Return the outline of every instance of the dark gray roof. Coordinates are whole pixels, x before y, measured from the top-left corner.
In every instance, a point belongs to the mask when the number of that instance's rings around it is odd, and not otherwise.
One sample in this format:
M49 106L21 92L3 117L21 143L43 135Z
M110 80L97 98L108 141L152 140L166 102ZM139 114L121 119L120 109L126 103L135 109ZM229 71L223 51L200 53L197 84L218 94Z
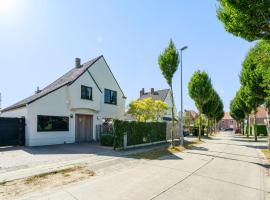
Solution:
M18 108L23 107L27 104L31 103L44 96L66 85L70 85L71 84L80 77L83 73L87 71L89 67L90 67L103 56L99 56L99 57L93 59L81 65L83 66L79 68L74 68L72 69L61 77L49 85L47 86L38 93L35 94L12 105L2 110L1 112L3 112L14 109Z
M144 99L150 97L152 97L154 101L155 100L160 100L164 101L166 98L170 90L171 89L164 89L162 90L158 90L154 91L154 94L151 94L151 92L147 92L143 94L145 95L143 95L138 99Z

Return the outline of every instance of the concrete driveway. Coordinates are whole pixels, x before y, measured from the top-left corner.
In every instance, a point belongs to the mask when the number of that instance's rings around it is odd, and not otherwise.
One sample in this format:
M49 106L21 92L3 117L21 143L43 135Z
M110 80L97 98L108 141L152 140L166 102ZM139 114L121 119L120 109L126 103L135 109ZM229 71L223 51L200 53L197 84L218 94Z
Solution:
M58 199L101 200L106 199L115 200L152 199L161 200L168 199L199 200L261 200L270 198L270 187L269 176L266 176L266 171L268 166L264 163L264 157L257 149L266 144L265 142L250 142L241 136L237 136L229 132L222 132L217 138L210 140L206 140L206 143L199 145L197 148L173 155L163 157L157 160L146 161L118 168L111 173L95 177L86 181L41 193L35 194L25 199Z

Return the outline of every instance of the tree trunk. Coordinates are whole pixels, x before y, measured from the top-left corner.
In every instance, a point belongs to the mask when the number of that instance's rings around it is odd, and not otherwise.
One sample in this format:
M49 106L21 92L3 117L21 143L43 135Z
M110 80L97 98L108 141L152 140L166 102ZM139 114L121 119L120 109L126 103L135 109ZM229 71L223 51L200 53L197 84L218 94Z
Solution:
M198 139L201 140L201 112L199 112L199 130Z
M242 124L242 133L244 136L245 125L245 121L243 119Z
M171 137L171 146L174 147L174 137L175 123L174 119L175 119L174 113L174 109L175 105L174 104L174 99L173 94L172 85L170 85L170 96L172 104L172 109L171 107L172 115L172 122Z
M210 130L210 121L211 120L207 119L207 138L208 138Z
M249 138L250 132L250 118L248 114L247 121L247 130L246 135L247 133L247 138Z
M270 150L270 130L269 117L269 109L268 107L268 111L267 122L267 128L268 142L268 150Z
M257 122L256 113L255 111L254 118L254 132L255 142L257 142Z

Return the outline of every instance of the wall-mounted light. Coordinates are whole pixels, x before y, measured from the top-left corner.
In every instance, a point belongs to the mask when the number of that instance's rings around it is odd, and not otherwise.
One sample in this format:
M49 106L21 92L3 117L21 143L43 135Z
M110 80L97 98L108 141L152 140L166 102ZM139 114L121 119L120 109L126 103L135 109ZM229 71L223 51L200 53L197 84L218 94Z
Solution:
M73 114L70 114L70 118L73 118Z
M99 120L103 117L98 116L97 115L97 120Z

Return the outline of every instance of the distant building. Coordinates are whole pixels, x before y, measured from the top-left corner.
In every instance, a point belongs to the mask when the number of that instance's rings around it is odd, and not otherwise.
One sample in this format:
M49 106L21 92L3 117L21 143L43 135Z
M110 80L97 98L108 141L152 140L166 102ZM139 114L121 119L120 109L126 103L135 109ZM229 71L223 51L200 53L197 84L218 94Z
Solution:
M195 121L198 116L199 116L197 112L193 110L184 110L183 117L184 115L184 124L188 126L193 126L195 125Z
M143 87L140 91L140 96L139 98L140 100L151 97L154 100L160 100L167 103L168 105L168 109L167 109L163 118L163 120L167 121L171 121L172 117L171 108L172 108L172 104L170 98L170 89L154 90L154 88L151 88L149 92L145 92L145 90ZM175 112L176 114L176 109Z
M268 117L268 113L266 108L262 106L261 106L257 108L256 119L257 124L265 124L267 121ZM255 123L254 114L250 114L249 118L250 117L249 121L250 119L250 125L254 125Z
M237 122L231 117L229 112L225 112L224 115L224 117L219 121L217 125L218 129L222 130L231 129L236 130L237 126Z

